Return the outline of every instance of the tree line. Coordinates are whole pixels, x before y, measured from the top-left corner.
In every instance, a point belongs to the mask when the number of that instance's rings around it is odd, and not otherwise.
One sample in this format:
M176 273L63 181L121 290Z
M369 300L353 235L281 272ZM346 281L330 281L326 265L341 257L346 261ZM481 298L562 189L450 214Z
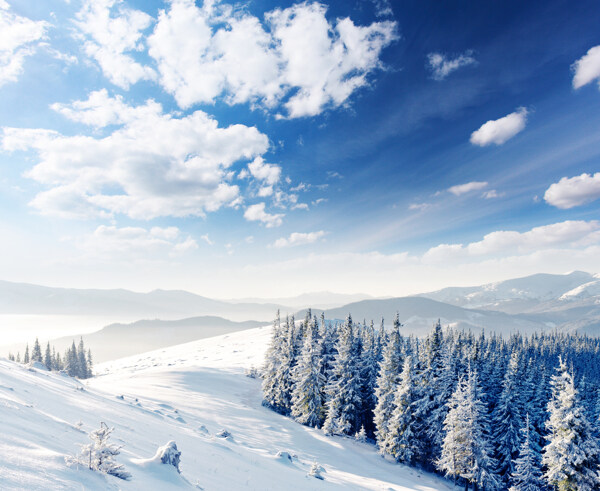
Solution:
M262 372L264 405L305 425L320 428L328 435L347 435L373 442L384 458L445 475L468 489L527 491L551 489L570 490L600 489L600 425L600 339L555 332L525 336L516 333L506 340L502 336L443 329L439 321L425 339L402 335L398 315L389 331L381 325L355 323L350 316L341 324L327 323L323 317L318 321L309 311L304 321L296 323L292 315L282 322L278 313Z
M48 342L46 346L44 354L42 354L42 350L38 338L36 338L30 354L29 345L27 343L22 359L19 351L16 356L11 353L8 356L9 360L25 364L32 362L38 362L43 364L48 370L55 371L63 371L67 372L69 376L85 379L93 376L93 362L91 350L86 351L82 337L76 347L74 339L71 346L66 349L63 356Z

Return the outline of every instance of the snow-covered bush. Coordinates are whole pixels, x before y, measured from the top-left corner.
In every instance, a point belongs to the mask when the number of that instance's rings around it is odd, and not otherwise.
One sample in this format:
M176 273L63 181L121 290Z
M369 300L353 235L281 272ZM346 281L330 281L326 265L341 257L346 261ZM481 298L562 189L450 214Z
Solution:
M225 429L221 429L220 431L216 433L216 436L220 438L229 438L232 436L230 432L229 431Z
M159 458L162 464L173 465L179 473L180 471L179 466L181 453L178 449L175 441L169 441L165 446L159 447L156 454L156 458Z
M99 429L92 431L89 435L92 442L86 445L82 445L80 454L76 457L67 458L67 463L71 465L75 464L87 466L89 469L112 475L121 479L127 480L132 476L129 472L125 470L124 466L115 461L114 457L120 454L121 446L114 445L108 441L114 429L101 422Z
M250 378L257 379L257 378L261 378L261 373L259 369L253 366L245 370L245 375Z
M323 480L324 478L321 473L324 472L324 468L316 462L314 462L311 467L310 472L309 470L308 476L310 476L318 479Z

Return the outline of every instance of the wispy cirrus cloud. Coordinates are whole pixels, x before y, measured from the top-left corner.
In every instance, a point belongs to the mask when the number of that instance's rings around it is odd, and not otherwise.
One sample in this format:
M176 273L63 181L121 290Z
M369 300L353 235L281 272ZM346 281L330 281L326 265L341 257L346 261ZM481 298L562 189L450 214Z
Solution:
M428 67L432 73L432 77L436 80L442 80L455 71L462 67L472 65L478 63L472 55L473 55L472 51L466 51L466 52L455 57L451 57L445 54L436 52L434 53L430 53L427 57L428 63Z

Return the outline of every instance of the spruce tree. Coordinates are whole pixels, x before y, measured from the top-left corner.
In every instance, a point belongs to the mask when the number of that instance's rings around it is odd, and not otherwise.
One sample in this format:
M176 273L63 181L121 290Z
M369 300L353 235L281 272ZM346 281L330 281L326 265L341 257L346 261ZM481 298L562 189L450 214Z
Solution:
M396 314L393 328L383 349L382 359L379 368L379 373L375 390L375 395L377 402L374 412L374 419L376 440L380 453L384 454L388 453L386 447L386 441L388 433L388 425L394 410L394 399L397 381L399 376L402 365L402 338L400 334L400 326L399 315Z
M513 471L513 462L518 452L521 441L520 435L523 418L520 412L521 403L519 399L521 392L519 388L519 356L516 351L511 355L502 386L502 391L493 414L493 440L495 444L498 467L497 472L503 479L507 483L509 478Z
M526 414L525 425L521 430L523 435L518 457L514 460L513 465L514 470L511 475L511 484L510 491L538 491L544 488L544 483L542 478L540 449L536 442L537 438L534 435L535 430L530 421L529 414Z
M284 326L281 325L279 311L274 323L271 343L267 351L265 364L263 372L264 376L262 387L263 393L263 404L282 414L288 414L290 405L291 379L291 365L293 357L293 331L290 325L289 318L287 318Z
M42 354L41 349L38 338L36 337L33 349L31 355L31 361L36 361L41 363L42 361Z
M50 345L48 341L46 348L44 358L44 363L48 370L52 370L53 366L52 365L52 357L50 349Z
M299 361L294 370L293 375L294 383L292 393L291 415L297 421L302 424L313 427L318 427L322 424L324 417L324 390L325 378L322 372L322 362L316 320L308 326L303 347Z
M23 363L25 364L28 364L30 361L29 348L27 343L23 359Z
M80 337L80 341L78 346L77 351L78 377L84 379L89 377L90 375L88 372L88 364L86 358L86 353L82 337Z
M360 371L359 347L354 335L354 326L350 314L341 330L337 345L337 353L334 364L331 380L327 388L328 398L326 418L323 427L325 434L353 435L360 429L360 416L361 402L360 386L361 382Z
M397 461L406 464L413 464L415 455L418 453L417 445L420 443L416 437L415 432L414 399L415 391L414 383L413 364L412 357L408 356L405 360L399 382L395 393L394 404L394 410L388 426L388 432L384 445L385 451Z
M600 489L600 477L598 469L600 450L591 429L579 400L572 376L569 372L563 359L559 357L559 365L551 380L552 396L548 406L549 418L546 423L549 435L545 438L549 441L543 451L542 462L546 468L544 476L549 485L555 487L561 491Z

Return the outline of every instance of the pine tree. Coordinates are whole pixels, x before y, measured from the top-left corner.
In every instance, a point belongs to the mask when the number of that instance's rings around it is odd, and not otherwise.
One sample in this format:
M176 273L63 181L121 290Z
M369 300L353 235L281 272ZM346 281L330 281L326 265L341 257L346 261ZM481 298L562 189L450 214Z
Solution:
M394 410L388 426L388 432L384 445L385 451L397 461L407 464L413 464L417 449L418 441L415 435L414 397L415 391L413 376L413 364L412 357L408 356L405 360L398 386L395 393L394 404Z
M45 353L44 358L44 363L48 370L52 370L53 366L52 365L52 356L51 354L49 341L47 344Z
M537 438L531 434L535 431L530 421L529 414L526 414L525 425L521 430L523 437L519 452L518 458L514 460L513 465L514 470L511 475L511 484L510 491L538 491L544 488L544 483L542 479L540 449L536 442Z
M515 351L511 356L504 379L500 396L493 415L494 428L493 439L496 449L496 458L498 462L498 473L506 483L514 470L513 463L519 450L521 440L520 435L520 429L523 419L520 413L521 402L518 400L521 393L519 389L519 354Z
M271 344L267 352L266 362L264 367L263 394L263 404L282 414L288 414L291 406L292 374L294 355L294 330L289 318L286 317L286 321L284 326L280 325L279 314L275 320Z
M93 443L82 446L81 453L76 459L71 459L70 462L88 466L89 469L115 476L121 479L127 480L132 476L129 472L125 470L124 466L115 461L114 457L120 454L121 447L113 444L109 442L110 436L114 429L107 426L105 423L101 423L100 428L88 434Z
M544 476L549 485L554 486L562 491L600 489L600 477L598 469L600 450L594 437L579 400L572 376L569 372L563 359L559 357L559 365L550 382L552 389L552 397L548 405L549 418L546 424L549 433L547 437L548 443L543 451L542 462L546 468Z
M28 364L30 361L29 348L27 343L23 359L23 363L25 364Z
M42 354L41 349L38 338L36 337L33 349L31 355L31 361L36 361L41 363L42 361Z
M299 423L313 427L318 427L322 424L324 417L324 390L325 378L322 372L322 362L316 320L308 326L303 347L299 361L294 370L293 375L294 382L292 396L291 414Z
M84 379L89 377L90 375L88 372L88 364L86 358L86 353L82 337L80 337L80 341L78 346L77 353L78 377Z
M87 369L88 377L92 377L93 375L93 360L91 351L88 347L87 356L87 361L86 359L87 365Z
M449 410L444 422L445 436L443 441L441 455L436 464L438 469L455 478L460 477L464 479L468 488L468 482L473 484L474 489L481 487L486 490L498 489L501 485L493 472L494 463L491 457L491 448L489 442L489 429L487 421L487 409L482 401L483 397L476 372L469 368L468 379L462 379L449 402Z
M327 388L329 399L327 405L327 415L322 428L326 434L352 435L359 430L361 402L360 391L360 364L357 340L354 335L354 326L350 314L342 329L337 344L337 351L331 380Z
M386 448L385 444L388 432L388 424L394 410L394 399L397 381L401 368L402 338L400 334L400 326L399 315L396 314L394 325L387 342L383 349L382 359L379 368L379 373L375 390L375 394L377 402L374 412L374 419L376 439L380 453L384 454L389 453Z

